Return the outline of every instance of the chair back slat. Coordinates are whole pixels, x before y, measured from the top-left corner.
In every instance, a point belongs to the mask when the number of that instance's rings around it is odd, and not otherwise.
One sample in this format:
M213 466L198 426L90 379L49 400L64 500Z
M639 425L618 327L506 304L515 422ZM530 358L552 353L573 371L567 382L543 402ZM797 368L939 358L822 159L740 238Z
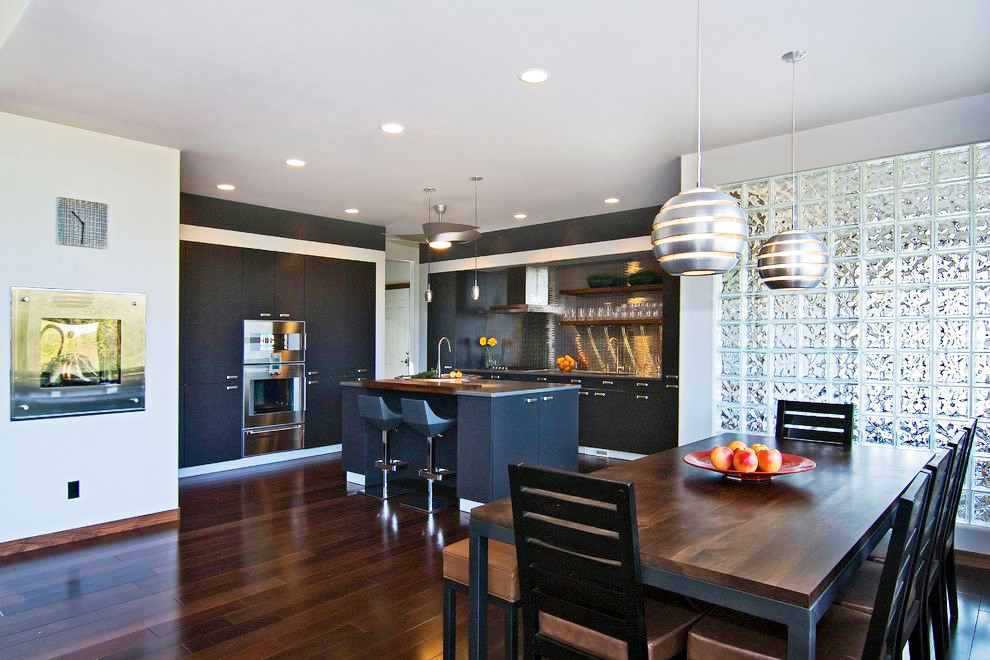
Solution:
M961 497L971 456L972 449L976 434L979 418L977 417L972 422L970 426L958 436L955 463L949 487L949 502L944 515L942 533L939 543L944 553L953 535Z
M881 576L863 654L864 659L880 659L890 655L900 657L902 624L919 551L926 504L930 496L932 479L928 471L922 470L899 497L888 552Z
M853 404L809 402L778 400L776 423L776 438L781 439L790 439L842 445L848 447L852 445L853 411Z
M508 466L516 549L523 603L526 656L587 657L582 652L541 633L539 619L540 612L626 642L629 658L647 658L646 636L638 534L635 519L635 494L633 484L620 482L569 472L516 463Z

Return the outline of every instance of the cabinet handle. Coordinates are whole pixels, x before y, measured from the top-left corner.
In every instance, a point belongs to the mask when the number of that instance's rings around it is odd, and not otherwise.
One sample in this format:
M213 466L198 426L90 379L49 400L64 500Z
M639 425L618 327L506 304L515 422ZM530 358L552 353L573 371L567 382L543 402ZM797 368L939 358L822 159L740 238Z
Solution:
M259 316L263 318L269 318L273 315L271 313L267 313L263 312L258 314L260 315Z
M248 435L251 435L263 433L269 433L273 431L272 429L261 429L259 430L245 430L244 433ZM290 430L296 430L302 428L302 425L294 425L294 426L278 429L279 431Z
M282 318L288 318L292 315L288 313L279 313L279 317Z
M226 378L228 380L235 380L239 378L239 376L235 375L227 375Z
M128 400L134 403L138 403L139 401L140 400L136 397L133 397Z
M310 385L314 384L318 384L320 382L317 380L307 380L307 384L311 384Z
M596 392L595 391L594 396L600 397L604 397L607 395L603 392Z
M636 395L636 399L648 400L650 396L646 395Z
M532 403L537 401L539 399L534 397L535 398L526 398L525 401L527 403Z
M667 377L668 379L672 379L676 380L678 379L678 375L674 374L668 374Z
M319 372L317 371L309 371L308 370L307 375L318 375Z
M369 370L367 369L358 369L357 368L356 373L365 373Z
M635 385L637 387L648 387L649 385L649 383L641 382L636 382Z
M667 383L665 386L668 389L678 389L678 385L676 384Z
M602 383L604 385L613 385L614 383L614 381L610 380L603 380Z
M238 389L238 386L236 385L230 385L226 386L227 391L228 390L234 390Z
M19 404L18 407L19 408L25 411L29 410L30 408L31 407L27 404Z
M570 383L575 384L580 384L582 381L582 379L576 378L572 378L571 380L570 378Z
M584 396L588 396L589 394L589 392L585 391L579 391L579 395Z
M544 401L549 401L554 399L554 397L552 396L546 396L542 397L543 402Z
M537 377L536 380L539 381L547 381L547 378L545 377Z

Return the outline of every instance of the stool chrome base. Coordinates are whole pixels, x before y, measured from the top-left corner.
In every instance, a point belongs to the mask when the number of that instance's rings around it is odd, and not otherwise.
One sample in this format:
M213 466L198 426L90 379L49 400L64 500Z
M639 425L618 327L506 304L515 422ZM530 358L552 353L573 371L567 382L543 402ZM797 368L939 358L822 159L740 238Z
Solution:
M388 500L392 498L417 492L418 490L408 484L398 480L390 479L387 471L383 473L383 483L378 485L366 486L364 490L364 494L371 497L382 500Z
M427 489L426 496L422 495L406 498L401 501L402 505L427 513L433 513L440 510L458 506L458 499L442 495L434 494L434 481L427 481Z

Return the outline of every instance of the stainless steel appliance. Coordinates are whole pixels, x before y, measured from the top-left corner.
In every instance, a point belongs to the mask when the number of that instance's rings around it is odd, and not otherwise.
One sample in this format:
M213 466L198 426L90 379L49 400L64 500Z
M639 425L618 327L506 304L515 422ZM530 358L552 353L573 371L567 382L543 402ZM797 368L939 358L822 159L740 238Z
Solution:
M243 423L242 448L244 456L248 456L302 448L304 436L305 406L305 322L244 320Z

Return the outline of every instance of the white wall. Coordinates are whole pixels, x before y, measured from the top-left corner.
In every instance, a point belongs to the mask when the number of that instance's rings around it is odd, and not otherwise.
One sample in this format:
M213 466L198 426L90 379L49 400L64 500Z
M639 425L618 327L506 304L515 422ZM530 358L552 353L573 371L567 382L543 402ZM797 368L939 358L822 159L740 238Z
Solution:
M0 277L5 287L18 286L139 292L147 295L146 370L146 411L12 422L5 408L0 420L0 542L177 508L178 368L178 243L179 151L17 116L0 113L0 226L4 235ZM55 245L55 214L58 195L108 203L108 249L102 250ZM9 374L10 306L4 301L0 325L0 373ZM65 486L72 480L80 480L81 498L68 501ZM0 401L9 402L9 379L0 379Z
M425 282L419 275L419 245L410 242L386 238L386 259L404 261L410 264L409 278L410 314L409 320L410 334L410 353L411 367L415 373L425 369L426 310L423 301L423 293L425 289Z

